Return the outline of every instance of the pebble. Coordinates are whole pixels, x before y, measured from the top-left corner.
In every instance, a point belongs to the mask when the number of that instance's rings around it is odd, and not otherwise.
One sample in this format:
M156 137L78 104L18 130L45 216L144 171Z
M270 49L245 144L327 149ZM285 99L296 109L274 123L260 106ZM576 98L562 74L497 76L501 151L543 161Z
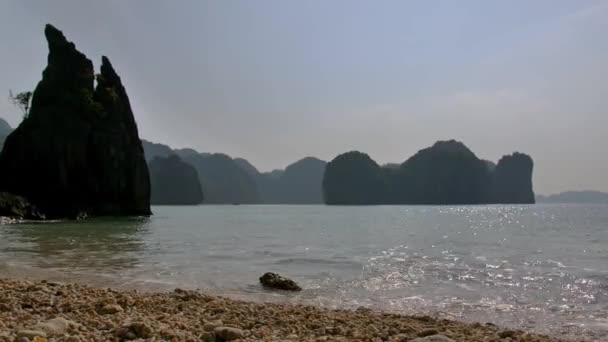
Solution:
M515 331L511 330L504 330L497 333L497 335L501 338L515 338L517 334Z
M433 336L429 336L417 338L410 341L411 342L455 342L454 340L447 337L443 335L431 335Z
M114 304L109 304L104 306L97 312L102 315L107 315L119 313L124 311L122 307L120 305Z
M425 329L421 331L417 334L420 337L424 337L433 335L437 335L438 333L439 332L435 329L431 328L427 329Z
M42 331L49 335L61 335L65 333L71 326L76 326L77 324L66 319L61 317L57 317L52 319L45 322L38 323L31 327L32 330L37 331Z
M242 330L237 328L229 327L217 327L213 331L216 337L227 341L239 339L245 336Z
M212 332L203 332L200 337L201 341L204 342L215 342L215 334Z
M220 327L224 324L223 323L221 320L218 320L214 321L206 322L203 326L203 330L207 332L213 331L215 328Z
M124 326L116 330L116 335L117 337L129 340L133 340L139 338L144 338L142 339L150 338L152 334L152 330L150 326L142 322L136 322Z
M17 337L21 338L26 337L24 338L32 339L36 337L46 337L47 335L46 333L42 331L30 330L21 330L17 332Z

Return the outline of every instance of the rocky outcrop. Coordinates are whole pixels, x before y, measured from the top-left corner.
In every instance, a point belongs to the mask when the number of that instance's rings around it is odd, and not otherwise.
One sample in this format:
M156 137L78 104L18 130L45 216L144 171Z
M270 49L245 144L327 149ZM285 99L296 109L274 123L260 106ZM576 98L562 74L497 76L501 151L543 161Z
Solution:
M283 277L278 274L270 272L267 272L259 279L261 284L266 288L282 290L291 291L301 291L302 289L296 282L290 279Z
M4 192L0 192L0 216L5 217L9 217L21 219L25 219L40 220L45 219L45 216L33 205L24 197L14 195L10 193Z
M103 57L96 88L93 63L64 37L63 33L52 26L47 24L45 32L49 47L48 64L39 83L35 89L29 114L17 128L7 137L0 160L1 184L2 189L27 198L49 217L75 217L83 213L91 215L150 215L150 186L148 170L137 128L126 91L108 58Z
M506 155L501 158L496 166L493 176L493 182L492 201L495 203L503 203L520 204L535 203L535 197L532 184L533 162L531 157L522 153L514 153L511 155Z
M151 181L151 204L180 205L195 205L203 202L203 193L196 169L190 165L184 162L175 154L165 158L159 157L154 158L149 164L150 177Z

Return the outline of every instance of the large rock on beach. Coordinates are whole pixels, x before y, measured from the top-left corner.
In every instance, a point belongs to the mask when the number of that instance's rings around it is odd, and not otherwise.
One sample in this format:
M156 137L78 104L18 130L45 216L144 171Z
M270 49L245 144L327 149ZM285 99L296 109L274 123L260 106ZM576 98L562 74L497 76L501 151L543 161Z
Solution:
M34 92L30 111L19 126L7 137L0 160L0 189L25 197L49 217L76 217L84 213L91 215L150 215L150 181L141 141L125 88L107 57L102 58L101 70L95 87L95 75L92 62L82 53L55 27L46 25L45 34L49 48L48 63Z
M301 291L302 289L296 282L290 279L283 277L275 273L269 272L266 273L259 279L261 284L265 287L273 289L283 290L290 291Z

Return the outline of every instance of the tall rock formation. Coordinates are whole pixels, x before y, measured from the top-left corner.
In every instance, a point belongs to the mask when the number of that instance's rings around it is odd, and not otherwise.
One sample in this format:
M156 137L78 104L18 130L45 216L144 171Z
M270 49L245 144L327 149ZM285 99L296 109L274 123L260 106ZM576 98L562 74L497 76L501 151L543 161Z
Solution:
M511 155L506 155L501 158L496 166L493 176L493 181L492 202L497 203L524 204L531 203L535 203L535 197L532 184L533 162L532 158L525 154L516 152Z
M168 157L155 157L149 164L151 184L151 204L180 205L194 205L203 203L203 192L196 169L192 166L184 162L176 155L171 155Z
M0 161L1 189L27 198L49 217L72 217L84 213L91 215L150 215L150 182L141 142L126 91L108 59L103 57L96 89L93 64L85 55L78 51L73 43L66 40L62 32L48 24L45 33L49 48L48 63L41 80L35 89L29 114L17 128L7 137Z

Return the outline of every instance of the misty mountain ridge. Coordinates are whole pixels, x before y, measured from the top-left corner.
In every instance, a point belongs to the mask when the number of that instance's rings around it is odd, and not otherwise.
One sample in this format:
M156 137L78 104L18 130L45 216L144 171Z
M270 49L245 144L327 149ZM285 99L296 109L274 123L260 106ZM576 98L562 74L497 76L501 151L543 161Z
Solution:
M323 203L321 184L326 162L313 157L305 157L288 166L283 170L275 170L268 172L260 172L254 165L244 158L234 158L222 153L202 153L190 148L174 149L166 145L143 140L143 145L146 159L149 163L156 157L166 158L172 155L177 155L185 162L193 166L197 171L205 198L204 203L211 204L319 204Z
M537 202L542 203L608 203L608 193L604 192L589 190L584 190L582 191L570 191L562 192L557 194L549 195L536 195Z

